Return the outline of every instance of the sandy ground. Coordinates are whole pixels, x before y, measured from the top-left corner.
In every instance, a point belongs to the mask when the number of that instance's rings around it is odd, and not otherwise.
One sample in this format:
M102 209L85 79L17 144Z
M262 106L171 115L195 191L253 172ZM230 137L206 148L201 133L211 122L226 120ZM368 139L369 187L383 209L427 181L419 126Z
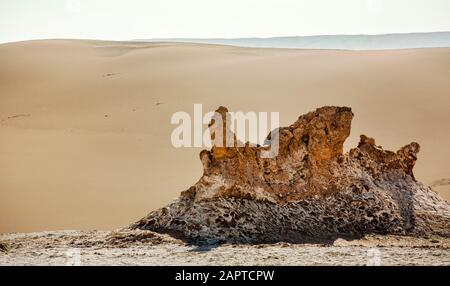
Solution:
M189 245L165 235L156 234L148 231L83 232L75 231L63 231L61 232L47 232L23 234L12 234L0 236L0 242L7 247L7 252L0 252L0 265L450 265L450 239L438 238L417 238L393 236L367 236L362 239L349 241L338 239L331 244L292 244L286 243L251 245L228 245L202 247Z
M396 149L414 140L423 145L415 171L417 178L427 183L450 177L450 134L448 126L450 119L450 48L417 49L382 51L348 51L260 49L190 44L131 43L63 40L1 44L0 50L0 233L38 231L60 229L112 229L126 225L143 217L146 213L167 203L194 183L201 176L202 168L198 158L199 148L173 148L169 138L175 126L169 124L172 113L179 111L193 112L193 103L203 103L204 113L224 104L232 110L251 111L279 111L282 126L294 122L299 115L324 105L347 105L353 108L355 115L352 133L346 145L347 149L356 145L361 133L377 138L377 143L388 149ZM445 198L450 199L450 186L435 187Z

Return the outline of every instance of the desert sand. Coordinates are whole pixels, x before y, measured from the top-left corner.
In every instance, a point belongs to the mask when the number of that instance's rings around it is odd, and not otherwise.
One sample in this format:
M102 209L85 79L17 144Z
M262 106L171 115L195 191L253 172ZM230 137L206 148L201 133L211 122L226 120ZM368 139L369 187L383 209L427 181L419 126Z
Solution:
M360 133L373 137L386 149L394 150L411 141L419 142L422 147L415 170L416 178L428 184L450 177L449 123L450 119L450 48L439 48L368 51L262 49L214 45L64 40L47 40L4 44L0 46L0 233L69 229L111 229L130 224L150 211L168 203L201 177L202 167L198 159L199 148L173 148L169 138L175 126L169 124L172 113L179 111L193 112L193 104L202 102L205 113L223 104L232 110L280 112L280 125L285 126L302 114L324 105L350 105L357 117L345 149L357 145ZM446 199L450 199L450 185L444 184L433 187Z

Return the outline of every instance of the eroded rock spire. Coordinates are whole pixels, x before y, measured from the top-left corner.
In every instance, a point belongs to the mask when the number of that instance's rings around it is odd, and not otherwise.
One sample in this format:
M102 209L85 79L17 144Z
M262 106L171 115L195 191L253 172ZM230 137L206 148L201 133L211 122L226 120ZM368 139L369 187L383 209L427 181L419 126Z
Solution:
M414 179L413 170L420 147L418 143L410 143L396 152L388 151L377 145L374 139L362 134L358 146L343 154L343 145L350 133L353 114L349 107L323 107L299 117L294 124L279 129L279 153L273 158L261 158L260 154L266 147L237 144L236 137L230 129L227 119L228 108L219 107L215 113L222 125L217 125L213 118L209 126L213 143L211 150L201 150L200 157L204 170L203 175L197 183L182 194L180 198L168 206L152 213L134 225L134 227L178 234L189 239L213 239L223 241L255 242L289 240L296 241L312 238L346 235L360 235L371 232L422 235L429 233L450 236L450 205L430 189ZM226 140L231 140L232 144L226 144Z

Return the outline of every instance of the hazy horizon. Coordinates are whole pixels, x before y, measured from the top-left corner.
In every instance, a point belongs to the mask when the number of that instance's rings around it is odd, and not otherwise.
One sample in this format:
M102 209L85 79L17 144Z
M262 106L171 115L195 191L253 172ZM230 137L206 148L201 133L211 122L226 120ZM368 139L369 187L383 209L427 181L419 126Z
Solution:
M276 48L299 49L348 50L388 50L403 49L426 48L435 48L450 47L450 31L439 31L441 32L418 33L395 33L370 35L366 34L354 35L323 35L301 36L263 37L223 38L164 38L134 39L123 41L92 39L72 39L66 38L42 39L28 40L31 41L64 40L85 41L99 41L125 43L130 42L143 43L147 42L152 43L156 42L179 43L207 44L254 48ZM17 43L26 41L19 41L17 42L0 43L0 45Z
M450 19L447 14L450 9L450 2L445 0L397 0L393 1L379 0L347 0L344 4L330 0L267 0L263 1L247 0L231 0L227 1L201 0L186 1L180 0L155 1L149 0L114 1L98 0L67 0L63 1L51 0L32 1L24 0L10 1L0 0L0 43L40 39L91 39L124 41L132 39L167 38L242 38L255 37L259 38L276 37L324 35L374 35L398 33L418 33L442 31L450 31Z
M317 49L363 50L405 49L410 48L425 48L450 47L450 31L444 31L442 32L418 33L397 33L370 35L363 34L359 35L323 35L301 36L271 37L226 38L171 38L149 39L138 39L135 41L164 42L172 42L225 45L256 48L284 48Z

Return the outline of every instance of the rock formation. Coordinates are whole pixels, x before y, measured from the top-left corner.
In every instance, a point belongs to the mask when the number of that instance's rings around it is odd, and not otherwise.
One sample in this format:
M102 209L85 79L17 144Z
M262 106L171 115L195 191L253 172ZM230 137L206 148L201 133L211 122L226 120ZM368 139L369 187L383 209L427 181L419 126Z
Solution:
M260 153L270 147L233 144L230 148L214 142L218 130L213 121L210 126L213 143L211 150L201 150L200 158L204 168L203 176L195 185L183 192L179 198L167 206L151 213L131 227L167 233L193 241L248 242L252 243L284 241L297 242L344 237L356 237L369 233L415 235L425 236L430 235L450 236L450 205L433 191L414 178L413 169L420 147L417 143L408 144L396 152L388 151L377 145L373 139L361 134L359 145L347 153L343 153L343 145L350 132L353 113L349 107L322 107L313 112L300 116L294 124L279 129L279 152L275 158L261 158ZM230 132L225 116L228 111L225 107L221 107L215 112L223 118L223 131Z
M7 248L5 243L0 242L0 252L7 252Z

